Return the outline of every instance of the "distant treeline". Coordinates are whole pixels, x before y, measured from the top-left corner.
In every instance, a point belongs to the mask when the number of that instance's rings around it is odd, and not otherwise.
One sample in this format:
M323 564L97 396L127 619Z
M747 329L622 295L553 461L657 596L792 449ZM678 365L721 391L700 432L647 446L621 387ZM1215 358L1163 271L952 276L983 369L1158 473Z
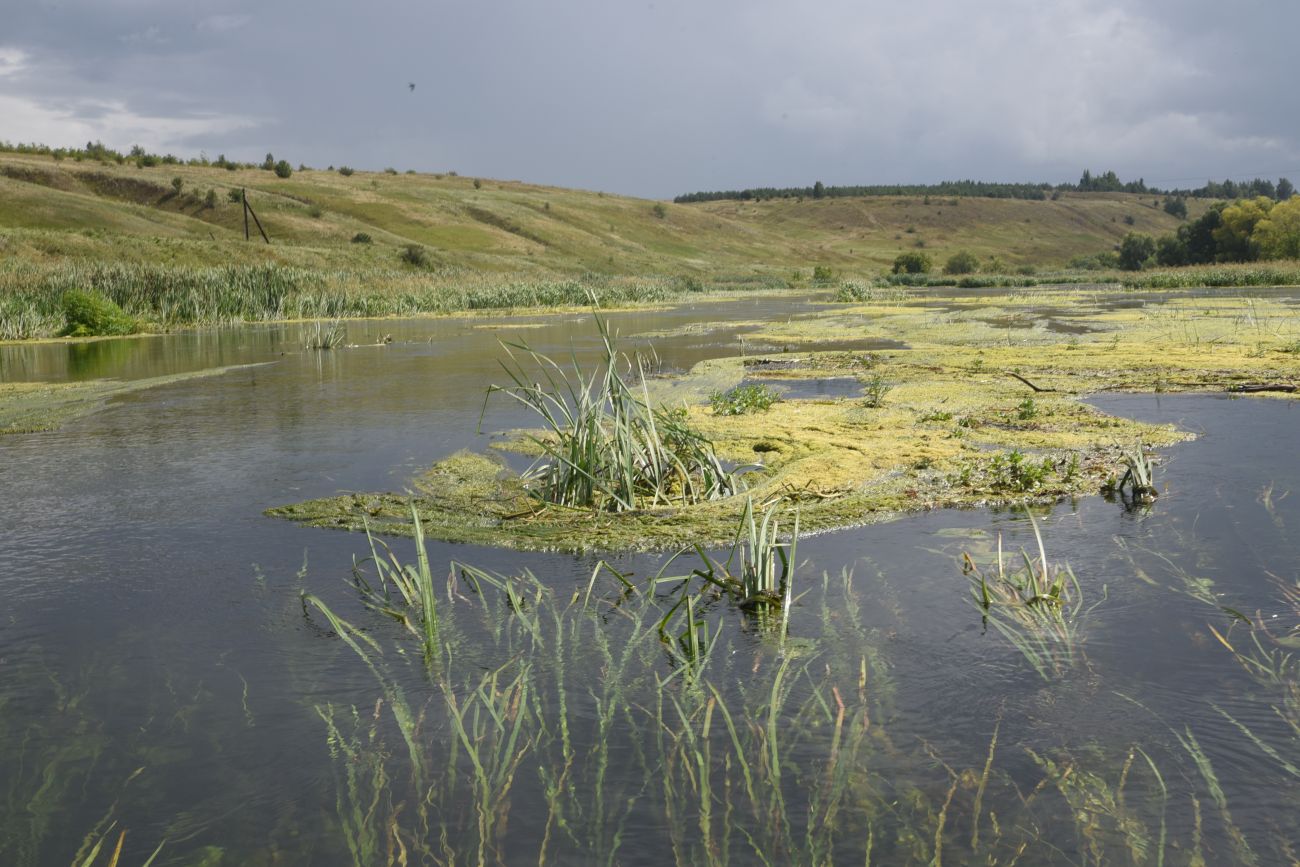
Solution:
M819 181L810 187L765 187L736 190L688 193L674 198L675 203L692 203L722 200L811 199L891 196L979 197L1036 200L1059 197L1061 192L1121 192L1182 197L1225 199L1264 196L1280 201L1288 198L1295 192L1290 180L1282 178L1277 182L1259 178L1245 182L1226 180L1221 182L1211 181L1197 189L1163 189L1147 185L1143 179L1125 182L1112 170L1096 175L1086 169L1077 184L1023 183L995 183L970 180L946 181L934 184L827 186Z

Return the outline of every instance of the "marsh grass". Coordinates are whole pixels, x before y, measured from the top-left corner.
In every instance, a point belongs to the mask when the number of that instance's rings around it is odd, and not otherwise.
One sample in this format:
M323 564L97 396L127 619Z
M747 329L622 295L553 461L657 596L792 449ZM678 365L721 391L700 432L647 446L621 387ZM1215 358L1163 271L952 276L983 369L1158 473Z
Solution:
M675 277L611 278L605 276L509 278L452 267L422 270L400 267L312 268L278 264L199 266L121 263L93 264L70 259L48 264L17 262L0 264L0 339L11 340L56 336L69 324L63 301L72 292L90 293L116 305L139 329L165 329L266 321L394 316L479 310L586 306L593 294L607 304L646 304L681 298L692 291ZM718 283L720 290L736 291L754 287L752 283Z
M1135 743L1116 755L1098 747L1022 749L1038 770L1037 781L1002 771L1002 717L960 765L923 740L891 733L895 685L863 619L852 575L822 576L817 604L823 630L817 643L751 649L738 666L726 614L696 594L662 596L659 581L636 582L608 567L598 567L584 592L552 589L527 573L509 577L455 562L442 589L436 661L431 666L401 646L425 641L413 629L371 633L362 641L349 623L338 636L377 676L382 697L365 707L317 706L335 773L335 821L354 865L620 863L651 858L675 865L882 863L1114 863L1135 864L1212 863L1220 855L1245 864L1254 853L1231 818L1221 784L1189 729L1178 740L1223 820L1222 852L1203 841L1199 800L1173 797L1156 757ZM404 575L422 572L385 551L383 559ZM369 613L393 617L354 585ZM346 623L322 603L335 630Z
M998 538L995 571L981 569L969 553L962 553L963 571L970 582L970 594L986 625L990 624L1020 651L1044 680L1058 680L1083 660L1079 628L1081 619L1105 599L1105 587L1102 599L1086 607L1082 587L1068 564L1050 564L1036 519L1030 513L1029 517L1037 545L1037 558L1022 549L1017 566L1014 557L1009 563L1003 554L1001 534Z
M346 328L339 320L327 324L317 320L305 333L303 342L304 350L309 351L331 350L342 346L346 340Z
M639 360L620 354L603 318L595 316L603 347L602 364L585 371L574 356L570 369L520 343L503 344L509 357L501 363L511 385L489 387L482 412L494 393L504 394L531 410L544 425L544 433L529 438L544 454L524 475L527 488L543 503L602 511L625 512L661 506L691 504L733 496L746 488L742 476L756 466L727 469L715 452L711 442L688 425L684 412L653 406Z

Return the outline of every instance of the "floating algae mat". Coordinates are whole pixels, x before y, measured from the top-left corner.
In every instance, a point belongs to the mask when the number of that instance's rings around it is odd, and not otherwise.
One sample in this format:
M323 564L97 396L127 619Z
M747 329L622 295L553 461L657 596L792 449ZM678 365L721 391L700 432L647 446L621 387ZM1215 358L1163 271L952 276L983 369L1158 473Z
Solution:
M108 379L55 383L43 382L0 383L0 435L54 430L70 420L98 411L112 399L144 390L200 378L220 375L249 365L236 365L226 367L124 381Z
M721 417L698 405L701 397L740 383L757 364L746 358L704 360L680 378L646 384L646 401L680 407L687 421L732 464L762 463L746 477L747 494L767 503L781 497L800 504L803 525L809 532L872 522L914 511L1097 492L1122 473L1121 450L1137 441L1148 447L1170 445L1191 433L1110 417L1080 400L1099 391L1223 391L1236 387L1295 388L1299 329L1288 305L1268 298L1187 297L1140 308L1100 309L1096 289L948 298L938 311L922 300L826 308L818 314L773 321L752 333L769 343L814 346L849 340L897 340L910 348L868 352L801 351L799 366L782 370L795 393L760 412ZM485 458L464 454L441 464L413 482L413 500L404 493L346 494L273 509L269 514L323 527L409 534L409 501L439 539L522 548L597 550L669 547L725 541L737 504L732 500L664 504L621 515L548 503L526 479ZM862 401L801 399L819 383L855 381L872 384ZM1080 308L1077 333L1063 334L1033 312L1070 310L1073 302ZM994 308L1017 325L1008 329L989 319Z

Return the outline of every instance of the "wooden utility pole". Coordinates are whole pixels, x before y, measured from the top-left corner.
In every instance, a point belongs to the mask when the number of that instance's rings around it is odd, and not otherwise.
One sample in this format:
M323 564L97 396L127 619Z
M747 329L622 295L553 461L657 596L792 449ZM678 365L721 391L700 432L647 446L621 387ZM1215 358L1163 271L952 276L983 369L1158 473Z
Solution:
M244 228L246 241L250 239L249 226L248 219L250 214L266 244L270 244L269 238L255 212L249 203L246 189L241 188L241 198L243 203L244 215Z

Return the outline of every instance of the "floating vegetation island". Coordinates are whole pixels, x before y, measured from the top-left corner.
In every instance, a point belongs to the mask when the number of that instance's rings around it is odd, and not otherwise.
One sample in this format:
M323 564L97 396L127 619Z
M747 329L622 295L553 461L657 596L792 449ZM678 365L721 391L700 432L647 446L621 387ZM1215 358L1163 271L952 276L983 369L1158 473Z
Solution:
M629 394L655 412L669 412L732 466L762 465L743 476L748 493L758 502L799 502L805 533L876 521L915 511L1099 493L1124 478L1134 443L1157 448L1188 438L1186 431L1113 417L1084 402L1091 393L1120 391L1291 390L1300 374L1293 349L1300 331L1286 298L1231 295L1166 295L1058 288L931 298L922 292L871 304L829 305L815 315L761 325L751 339L788 350L777 355L706 360L678 378L635 381L635 362L610 355L602 370L623 365ZM735 497L712 496L697 502L656 502L616 512L540 497L535 474L512 472L499 457L465 452L442 461L411 482L415 506L430 535L444 540L536 549L587 550L666 548L727 541L740 507ZM270 514L317 526L394 533L411 533L408 492L342 495L269 510ZM855 377L863 384L861 397L775 400L757 411L736 414L708 397L742 385L753 371L794 383ZM503 446L539 456L539 467L557 465L555 428L517 437ZM882 351L818 351L818 345L893 339L908 348ZM597 375L537 357L536 367L586 382ZM515 388L529 381L522 371L513 375Z

